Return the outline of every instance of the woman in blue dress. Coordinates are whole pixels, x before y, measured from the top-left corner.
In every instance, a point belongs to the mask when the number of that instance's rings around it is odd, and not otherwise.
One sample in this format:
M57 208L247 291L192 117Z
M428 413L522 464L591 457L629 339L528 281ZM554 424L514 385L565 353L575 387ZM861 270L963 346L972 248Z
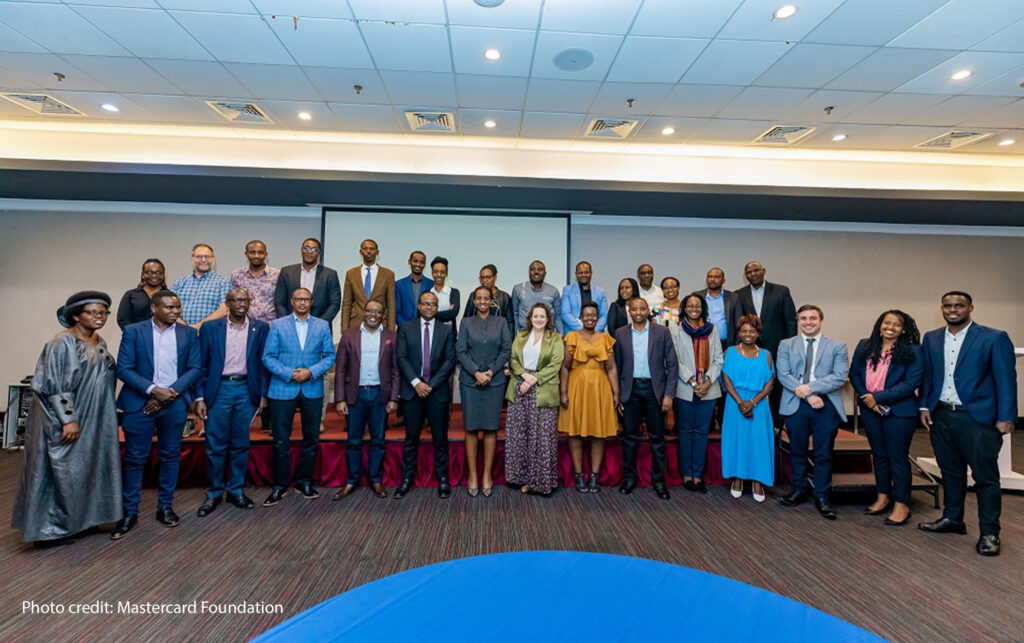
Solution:
M760 503L766 499L764 486L771 486L774 479L774 431L768 397L773 385L774 368L770 352L756 345L762 327L757 315L743 315L737 322L738 344L728 349L724 359L721 380L727 394L722 423L721 449L723 477L733 478L730 493L735 498L741 498L744 480L751 480L753 498Z

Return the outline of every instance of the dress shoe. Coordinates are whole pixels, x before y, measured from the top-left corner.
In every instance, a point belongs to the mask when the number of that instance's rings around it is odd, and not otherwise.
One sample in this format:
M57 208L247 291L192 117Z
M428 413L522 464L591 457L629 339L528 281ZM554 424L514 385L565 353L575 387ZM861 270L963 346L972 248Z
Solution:
M236 495L230 493L226 495L226 501L230 504L240 509L251 509L255 507L255 502L243 492Z
M625 479L621 484L619 488L619 493L626 495L631 494L634 490L638 482L634 479Z
M136 525L138 521L138 514L126 514L116 525L110 537L113 540L118 540L124 538Z
M371 488L375 496L379 498L387 498L387 491L383 484L379 482L371 483Z
M985 556L997 556L1000 552L1000 538L996 535L982 535L979 539L976 545L976 550L978 554Z
M705 494L709 491L706 485L702 480L696 482L694 486L697 493Z
M200 507L197 512L197 516L201 518L207 516L212 513L223 500L223 496L217 496L215 497L207 497L206 501Z
M574 475L574 485L577 492L584 493L588 491L584 477L582 472L576 472Z
M449 482L446 477L441 477L439 480L438 488L437 492L439 497L442 499L448 499L451 495L451 487Z
M696 486L693 480L685 480L683 484L684 489L691 492L696 492Z
M735 482L730 485L730 495L734 498L738 499L742 497L743 493L743 484L741 480L737 488Z
M312 500L320 497L320 493L312 484L307 482L296 486L296 489L304 498Z
M659 498L663 500L667 500L670 499L670 494L665 484L663 483L654 483L652 485L653 489Z
M333 500L337 501L345 498L349 495L356 489L356 485L352 484L347 484L338 490L333 497Z
M587 491L590 493L600 493L599 474L597 473L592 473L589 480L587 484Z
M491 497L493 493L493 485L490 487L481 487L481 492L484 497L487 498Z
M73 544L77 542L77 539L71 536L39 541L33 541L32 544L35 548L42 549L50 549Z
M752 489L752 496L756 503L764 503L766 499L766 495L763 486L761 492L755 491L757 490Z
M966 525L962 522L956 521L943 517L933 522L923 523L918 523L918 529L924 531L932 533L948 533L967 534Z
M393 499L401 499L405 497L410 491L412 487L412 479L404 478L396 489L393 495Z
M274 487L271 492L261 504L265 507L273 506L279 503L287 493L287 489L283 487Z
M805 502L810 498L808 493L799 491L794 489L788 494L780 498L779 501L784 506L796 506Z
M901 526L906 525L912 516L912 513L908 511L907 515L903 519L898 521L891 519L891 517L886 517L883 524L890 526Z
M173 510L171 506L164 506L162 507L158 507L156 514L156 518L159 523L165 527L171 528L177 526L179 522L179 518Z
M836 512L830 503L828 499L815 499L815 507L821 516L829 520L836 520L837 516Z

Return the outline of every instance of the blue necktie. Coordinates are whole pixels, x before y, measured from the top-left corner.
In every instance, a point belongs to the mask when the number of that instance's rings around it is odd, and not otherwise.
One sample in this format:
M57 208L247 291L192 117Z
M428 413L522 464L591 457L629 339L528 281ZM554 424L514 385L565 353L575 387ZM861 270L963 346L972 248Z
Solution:
M366 269L366 274L364 282L364 289L367 300L369 300L372 288L371 279L371 272L369 266Z

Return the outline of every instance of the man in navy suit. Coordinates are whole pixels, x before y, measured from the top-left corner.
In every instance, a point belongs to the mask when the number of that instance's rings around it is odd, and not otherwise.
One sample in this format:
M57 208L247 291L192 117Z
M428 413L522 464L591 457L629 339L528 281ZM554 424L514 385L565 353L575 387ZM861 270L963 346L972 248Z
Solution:
M318 425L321 415L324 393L323 376L334 365L335 357L330 326L326 321L311 315L313 297L310 290L301 287L294 290L291 296L291 314L273 321L269 330L262 359L271 376L267 394L272 416L274 449L273 484L271 492L263 502L266 507L278 504L285 495L290 481L291 461L290 441L294 416L297 406L301 414L302 444L300 460L296 475L296 488L303 497L313 500L321 495L312 485L313 467L319 441Z
M397 343L397 362L401 377L400 399L405 411L406 434L404 448L402 481L392 497L399 499L408 494L414 483L421 432L426 419L429 423L433 439L435 471L439 481L438 494L441 498L449 498L451 491L449 480L447 418L451 396L451 377L455 363L455 341L452 327L437 320L438 299L432 291L421 293L419 300L419 318L408 321L399 328Z
M157 520L166 527L175 527L180 520L171 507L178 477L182 434L188 407L192 400L192 387L201 374L200 351L197 333L193 327L177 323L181 313L180 299L171 291L166 289L155 292L151 298L152 319L125 326L118 353L117 376L124 383L118 399L118 406L124 413L122 425L125 441L125 451L122 476L123 516L110 536L116 540L125 537L137 523L143 471L151 451L154 431L157 437L159 460L159 482Z
M426 256L422 251L416 250L410 254L408 262L410 269L409 275L395 282L396 323L398 327L408 321L416 318L419 298L420 294L430 289L433 285L431 280L424 278L424 271L426 264Z
M637 443L640 437L641 421L645 421L649 434L652 457L651 483L659 498L667 500L670 496L665 483L665 415L672 407L678 371L678 360L668 328L650 322L647 302L638 296L629 301L628 308L632 323L616 330L614 356L619 375L620 404L618 411L623 414L624 479L618 491L629 495L636 486L638 477L637 464Z
M222 501L226 490L228 502L239 508L252 509L255 503L243 492L250 445L250 426L256 412L265 401L268 377L261 360L270 324L247 317L251 301L248 291L242 288L234 288L225 298L229 316L205 323L200 332L202 376L197 387L196 411L206 424L206 446L208 483L206 500L197 511L198 518L208 516ZM225 464L227 468L227 483L225 488Z
M961 291L951 291L941 297L941 311L947 326L926 333L923 342L924 378L920 389L919 406L921 421L929 429L936 460L941 471L944 494L944 510L941 519L918 525L919 529L929 532L965 534L964 503L967 487L967 466L971 468L978 504L980 537L975 549L980 555L993 556L1000 554L1000 528L1001 496L998 457L1004 435L1013 430L1017 417L1017 390L1014 348L1006 332L972 323L973 302L970 295Z

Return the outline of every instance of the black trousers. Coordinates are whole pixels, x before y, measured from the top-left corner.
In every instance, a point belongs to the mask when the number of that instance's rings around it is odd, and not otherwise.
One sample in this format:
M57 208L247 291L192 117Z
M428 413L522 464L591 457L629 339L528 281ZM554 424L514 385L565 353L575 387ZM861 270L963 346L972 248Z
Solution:
M624 460L624 479L628 481L636 481L638 477L637 466L637 445L640 438L642 422L646 422L652 456L651 480L653 484L664 484L666 459L664 438L665 434L665 421L661 408L662 400L655 396L650 379L634 379L630 397L624 406L623 422L624 428L622 440Z
M879 494L891 495L896 502L909 504L911 491L911 471L909 459L909 451L915 430L919 423L918 417L881 416L861 404L860 409L860 417L870 444L877 490Z
M964 504L967 488L967 466L971 468L978 503L979 527L981 535L999 535L1000 530L1001 496L998 456L1003 442L1003 436L994 425L986 425L975 421L965 409L950 410L941 404L932 412L933 425L930 432L931 442L942 477L944 496L944 506L943 517L960 522L964 521Z
M300 392L296 398L288 400L269 399L269 404L272 416L274 453L273 464L273 487L278 488L285 488L289 486L291 467L290 439L294 415L297 408L301 417L302 439L301 455L295 478L297 486L312 482L313 468L319 442L319 427L323 398L307 398Z
M434 447L434 468L438 479L449 478L449 446L447 433L449 401L439 401L435 395L428 395L425 399L415 395L409 400L403 400L401 405L404 413L406 431L403 454L403 479L415 479L421 433L425 421L429 423Z

